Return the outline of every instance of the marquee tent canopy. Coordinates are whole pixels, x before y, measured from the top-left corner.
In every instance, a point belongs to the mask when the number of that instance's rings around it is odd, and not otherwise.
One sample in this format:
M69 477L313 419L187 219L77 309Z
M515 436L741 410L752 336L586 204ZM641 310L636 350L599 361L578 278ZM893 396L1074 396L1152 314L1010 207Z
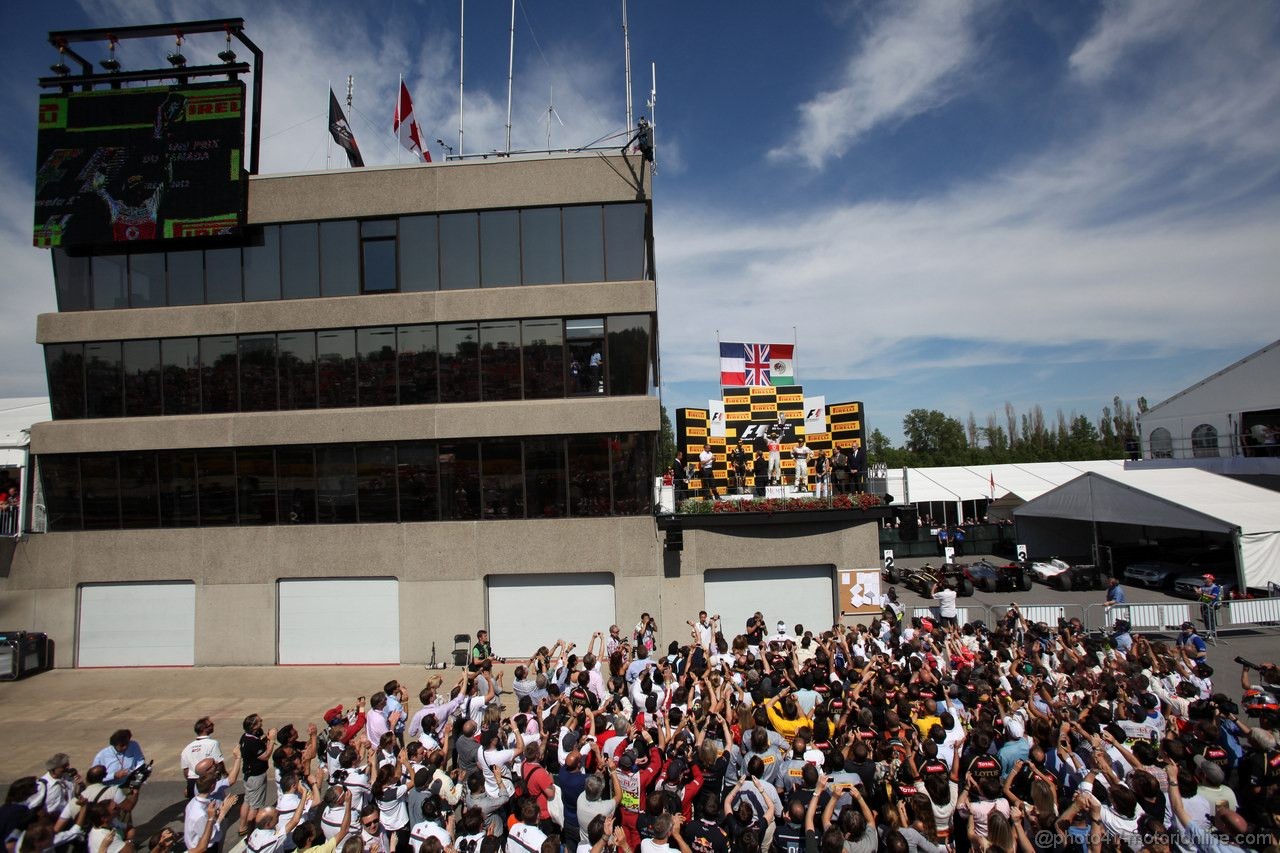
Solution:
M913 503L974 501L1014 495L1023 500L1031 500L1089 471L1123 471L1124 463L1119 460L1007 464L891 469L888 473L888 491L899 500L908 500Z

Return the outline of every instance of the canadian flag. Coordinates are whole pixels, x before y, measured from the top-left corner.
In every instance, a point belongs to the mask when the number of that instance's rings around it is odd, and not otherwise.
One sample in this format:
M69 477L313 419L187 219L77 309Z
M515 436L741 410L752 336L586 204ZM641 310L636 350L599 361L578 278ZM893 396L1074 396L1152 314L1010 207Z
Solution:
M407 88L402 79L393 121L393 131L397 136L402 146L419 157L426 162L431 162L431 155L423 143L422 129L413 116L413 105Z

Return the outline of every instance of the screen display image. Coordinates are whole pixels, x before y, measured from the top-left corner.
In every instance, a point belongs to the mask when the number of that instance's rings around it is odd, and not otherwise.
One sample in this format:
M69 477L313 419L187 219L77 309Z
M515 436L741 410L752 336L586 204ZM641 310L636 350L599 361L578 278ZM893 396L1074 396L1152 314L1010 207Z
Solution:
M93 91L42 95L39 106L34 244L43 247L74 247L233 234L243 222L245 194L243 168L245 86L221 81L217 84Z

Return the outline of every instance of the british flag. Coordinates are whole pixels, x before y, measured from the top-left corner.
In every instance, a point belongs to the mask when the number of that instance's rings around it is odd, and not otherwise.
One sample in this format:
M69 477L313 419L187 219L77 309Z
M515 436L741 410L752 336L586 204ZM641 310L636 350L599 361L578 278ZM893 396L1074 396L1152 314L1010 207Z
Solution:
M770 344L744 344L745 357L744 364L745 384L749 386L770 386L771 361L770 356Z

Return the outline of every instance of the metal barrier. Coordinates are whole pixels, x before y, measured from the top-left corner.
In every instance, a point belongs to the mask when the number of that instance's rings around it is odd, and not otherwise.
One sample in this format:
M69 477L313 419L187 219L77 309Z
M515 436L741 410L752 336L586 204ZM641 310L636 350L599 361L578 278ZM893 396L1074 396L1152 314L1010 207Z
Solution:
M971 607L957 607L957 623L962 625L970 621L970 609L977 612L973 618L986 619L985 608L979 605ZM940 619L939 607L916 606L912 610L912 618L927 616L932 619Z
M1229 622L1225 625L1220 619L1219 630L1239 627L1256 626L1275 626L1280 623L1280 598L1268 598L1264 599L1247 599L1226 601L1221 607L1229 613Z
M1079 610L1078 618L1083 622L1086 614L1083 605L1019 605L1018 609L1025 620L1032 623L1044 622L1052 627L1056 626L1059 618L1071 618L1076 615L1067 611ZM994 605L988 608L992 621L999 621L1010 608L1006 605Z
M1144 631L1154 631L1177 630L1184 622L1193 620L1193 605L1188 603L1128 603L1116 604L1109 608L1104 604L1095 604L1087 606L1084 624L1088 630L1110 630L1118 618L1129 621L1131 630Z
M19 516L17 507L6 506L0 509L0 535L7 536L16 536L18 533L18 522Z

